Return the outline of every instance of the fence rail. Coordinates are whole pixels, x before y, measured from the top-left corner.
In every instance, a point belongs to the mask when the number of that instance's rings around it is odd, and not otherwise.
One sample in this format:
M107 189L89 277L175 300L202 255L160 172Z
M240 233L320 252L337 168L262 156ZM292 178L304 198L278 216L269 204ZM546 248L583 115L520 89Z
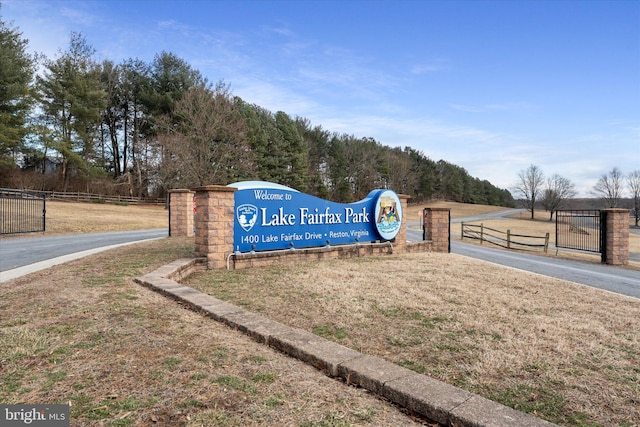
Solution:
M37 193L22 191L0 189L0 235L36 232L44 232L46 227L46 199L42 193Z
M48 200L82 202L124 204L144 204L165 205L167 199L163 198L143 198L126 196L94 194L90 193L73 192L40 191L39 194L43 194ZM20 190L0 189L0 191L18 191Z
M74 192L73 193L67 192L44 192L49 200L82 202L105 203L138 204L146 204L163 205L167 202L165 198L142 198L116 195L116 196L86 193Z
M549 232L544 236L534 236L511 233L510 229L505 232L500 230L487 227L482 224L470 224L461 222L461 239L467 238L472 239L479 240L482 245L485 242L498 246L509 249L529 250L537 248L542 248L545 254L547 253L549 244ZM529 239L526 241L517 240L513 238L518 238ZM535 243L541 239L542 243Z

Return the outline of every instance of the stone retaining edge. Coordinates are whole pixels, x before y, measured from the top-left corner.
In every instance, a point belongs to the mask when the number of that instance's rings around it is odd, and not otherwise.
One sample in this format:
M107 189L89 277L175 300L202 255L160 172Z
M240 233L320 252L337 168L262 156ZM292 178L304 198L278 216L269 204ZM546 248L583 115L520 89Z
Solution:
M248 335L253 339L307 363L335 378L341 378L349 384L359 386L417 414L429 420L451 427L505 427L509 426L550 427L554 424L489 400L445 383L396 365L383 359L361 353L303 330L284 325L183 285L177 282L196 271L206 270L206 258L186 259L177 260L141 277L133 279L137 283L188 305L202 314Z

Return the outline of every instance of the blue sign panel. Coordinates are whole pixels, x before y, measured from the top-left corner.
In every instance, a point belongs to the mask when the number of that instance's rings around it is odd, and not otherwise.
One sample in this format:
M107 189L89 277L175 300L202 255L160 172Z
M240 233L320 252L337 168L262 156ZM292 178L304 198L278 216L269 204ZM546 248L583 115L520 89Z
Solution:
M374 190L363 200L349 204L335 203L312 196L278 184L258 181L248 181L228 185L238 189L234 194L235 201L234 248L236 252L264 251L281 249L302 248L390 240L394 239L400 229L402 216L401 204L397 195L391 190Z

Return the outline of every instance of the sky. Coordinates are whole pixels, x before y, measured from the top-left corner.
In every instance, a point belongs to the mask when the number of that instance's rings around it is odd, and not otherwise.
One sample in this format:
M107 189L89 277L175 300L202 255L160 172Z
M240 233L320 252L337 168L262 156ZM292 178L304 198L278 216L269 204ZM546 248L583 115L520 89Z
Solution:
M0 0L0 18L18 28L29 42L29 50L53 59L69 47L71 32L80 32L96 51L96 59L120 62L133 57L150 63L162 51L175 53L213 83L222 82L229 85L233 95L274 112L283 111L294 118L303 117L327 131L374 139L385 146L414 148L434 161L443 160L465 168L472 176L506 189L513 189L520 172L535 164L548 176L556 173L574 182L579 197L589 197L598 179L616 166L625 174L640 169L640 0L576 1L548 0L456 0L366 0L239 0L235 1L209 0L66 0Z

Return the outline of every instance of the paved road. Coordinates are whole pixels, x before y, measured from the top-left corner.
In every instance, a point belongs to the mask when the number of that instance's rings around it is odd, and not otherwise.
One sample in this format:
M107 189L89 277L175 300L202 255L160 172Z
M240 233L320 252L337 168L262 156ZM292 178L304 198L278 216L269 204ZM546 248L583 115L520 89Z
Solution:
M18 238L0 238L0 283L23 275L108 249L123 245L151 239L166 237L168 233L167 229L146 230L54 236L26 236Z
M593 263L574 261L557 258L537 256L523 252L502 250L489 247L451 241L451 252L494 263L586 285L637 298L640 298L640 271L607 265ZM407 241L422 241L422 231L409 227L407 231ZM452 223L471 221L471 218L452 219ZM513 211L502 211L503 216L513 215ZM472 217L477 221L488 217ZM456 233L452 226L452 234ZM501 217L494 214L493 218Z
M463 255L544 275L583 284L590 286L633 297L640 298L640 271L632 270L604 264L597 264L531 255L519 252L480 247L475 245L458 242L452 242L452 253Z
M168 233L167 228L141 231L38 237L8 238L0 239L0 283L42 269L118 246L143 240L166 237ZM574 282L596 287L625 295L640 298L640 272L606 265L565 260L556 258L536 256L516 251L507 251L452 241L452 252L498 264L529 271ZM512 215L520 210L510 210L478 217L452 219L453 223ZM422 239L422 230L407 228L407 237L409 241L418 241Z

